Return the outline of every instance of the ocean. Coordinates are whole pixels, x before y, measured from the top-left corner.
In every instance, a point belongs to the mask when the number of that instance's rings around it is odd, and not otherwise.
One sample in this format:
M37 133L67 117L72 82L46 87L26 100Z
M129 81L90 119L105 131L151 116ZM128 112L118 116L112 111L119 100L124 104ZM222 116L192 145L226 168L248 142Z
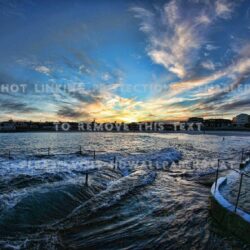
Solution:
M0 249L217 249L250 248L233 236L226 235L210 214L210 186L200 182L200 178L215 173L219 159L223 159L220 169L225 170L238 167L242 150L250 147L250 137L235 133L225 135L215 134L195 135L180 133L159 134L155 133L76 133L4 133L0 135ZM86 183L86 173L88 173L88 179Z

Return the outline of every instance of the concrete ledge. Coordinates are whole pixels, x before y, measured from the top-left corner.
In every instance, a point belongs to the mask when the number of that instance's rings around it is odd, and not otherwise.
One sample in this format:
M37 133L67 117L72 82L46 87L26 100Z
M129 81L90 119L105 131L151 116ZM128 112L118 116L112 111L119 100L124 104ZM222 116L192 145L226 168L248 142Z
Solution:
M231 233L235 235L241 239L249 243L250 243L250 215L238 208L235 214L235 206L225 199L219 191L221 186L226 185L227 179L226 177L221 177L223 178L219 178L217 182L217 187L215 191L215 182L213 185L211 189L212 196L211 203L211 212L213 217L218 221L221 226Z

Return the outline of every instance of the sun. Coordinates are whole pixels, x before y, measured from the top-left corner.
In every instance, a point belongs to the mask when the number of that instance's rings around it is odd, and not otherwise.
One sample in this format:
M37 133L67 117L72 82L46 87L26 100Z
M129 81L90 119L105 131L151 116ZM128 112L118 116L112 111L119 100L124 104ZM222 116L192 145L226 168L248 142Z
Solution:
M139 122L138 121L136 117L131 117L133 116L129 117L123 117L122 120L127 123Z

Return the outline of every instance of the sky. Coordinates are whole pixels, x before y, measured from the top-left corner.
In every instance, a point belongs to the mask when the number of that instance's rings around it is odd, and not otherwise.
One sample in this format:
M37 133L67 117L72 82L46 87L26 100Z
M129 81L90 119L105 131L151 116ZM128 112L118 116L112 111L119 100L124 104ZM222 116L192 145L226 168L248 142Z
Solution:
M172 0L168 1L154 0L54 0L0 0L0 120L67 121L95 121L104 122L111 121L124 122L184 120L194 116L209 118L231 118L240 113L250 113L250 0Z

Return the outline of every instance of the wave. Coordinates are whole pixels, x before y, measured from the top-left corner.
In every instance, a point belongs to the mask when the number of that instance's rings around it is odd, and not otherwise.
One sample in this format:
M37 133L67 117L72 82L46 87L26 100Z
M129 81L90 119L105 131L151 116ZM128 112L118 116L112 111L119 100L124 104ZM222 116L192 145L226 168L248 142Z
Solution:
M106 209L114 205L118 202L123 198L130 194L131 192L140 187L151 184L156 178L156 172L141 170L137 170L131 174L120 179L116 181L110 183L106 190L101 192L75 209L67 218L60 223L64 228L66 224L67 227L74 226L74 227L81 223L85 221L86 217L88 217L94 214L103 209Z
M0 200L1 200L0 207L1 211L0 220L0 232L6 232L6 234L11 234L20 231L40 230L40 227L44 225L45 227L49 224L54 223L68 215L77 207L100 192L106 189L109 183L122 177L118 172L111 169L105 169L105 171L97 172L90 176L91 185L87 186L85 184L85 176L78 176L78 178L73 178L63 181L53 183L49 183L34 187L15 190L9 193L2 194Z
M2 239L7 238L11 240L0 242L1 249L7 244L11 249L11 244L25 246L35 244L47 244L48 235L55 235L57 244L59 242L57 235L59 235L61 239L69 233L72 228L80 227L86 222L88 217L96 216L99 212L114 206L136 192L140 188L152 184L156 178L158 170L163 170L165 166L169 167L173 161L179 161L181 157L181 153L173 149L169 148L149 153L128 155L116 154L118 166L107 164L107 162L98 160L94 161L83 157L80 165L75 165L76 158L73 157L65 163L68 168L58 168L58 163L51 161L52 167L44 169L39 165L34 168L30 165L27 170L24 161L16 161L22 163L24 167L20 168L13 163L7 168L16 170L15 175L4 176L4 171L1 172L0 179L0 189L3 193L0 198L0 209L1 213L0 218L0 235ZM89 175L89 186L85 186L85 176L86 170L98 170ZM103 156L105 160L114 158L112 154L108 154ZM153 165L153 169L149 169L149 163ZM19 242L19 237L24 237L25 239Z
M80 185L61 188L53 188L53 192L37 193L24 199L7 214L1 214L0 221L0 228L2 241L0 241L1 249L23 249L35 247L48 248L48 246L54 248L57 244L57 248L61 243L62 235L66 236L70 229L81 225L85 222L87 217L96 215L98 212L113 206L140 187L151 184L156 179L156 173L143 170L138 170L129 175L115 180L120 174L117 170L106 169L94 177L95 181L106 176L106 181L105 185L99 184L102 188L97 191L97 185L89 186L84 188ZM16 236L20 234L23 236L18 240ZM68 206L61 206L66 203ZM65 217L67 219L59 219Z
M135 154L125 157L121 157L117 163L117 167L122 173L125 176L129 175L134 169L146 169L154 171L157 170L163 170L170 167L173 162L177 162L181 159L182 155L180 152L174 149L170 148L166 148L166 149L159 150L144 154Z

